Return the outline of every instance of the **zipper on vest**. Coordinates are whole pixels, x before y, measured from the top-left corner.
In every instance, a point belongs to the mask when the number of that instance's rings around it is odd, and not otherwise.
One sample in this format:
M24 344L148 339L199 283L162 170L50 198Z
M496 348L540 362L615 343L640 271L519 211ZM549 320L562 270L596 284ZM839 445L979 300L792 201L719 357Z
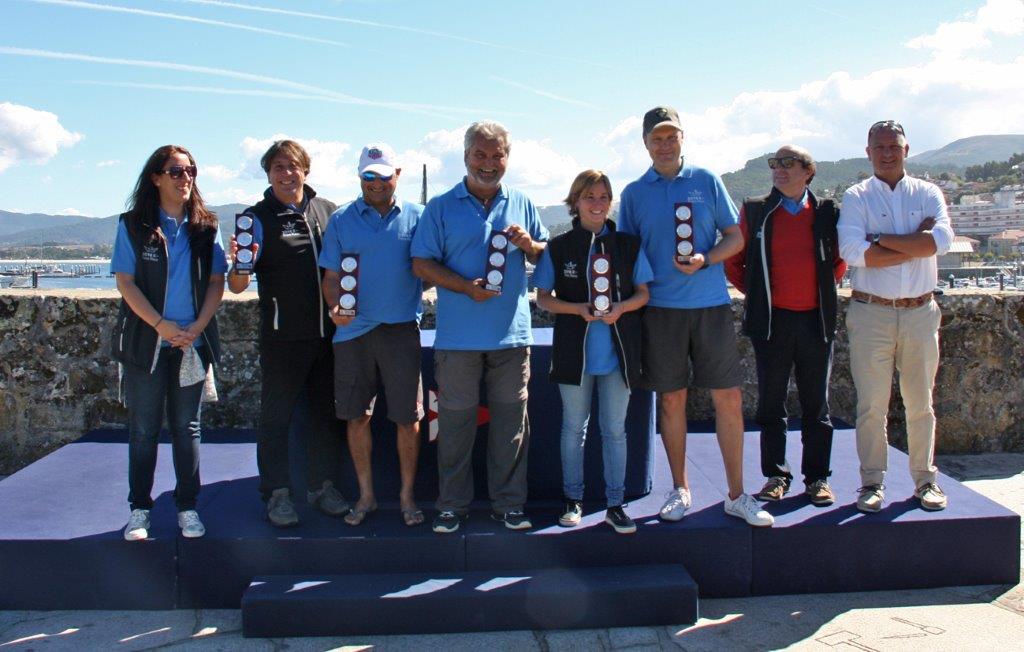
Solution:
M316 227L316 234L314 234L314 230L310 225L309 220L306 215L306 211L303 211L302 216L307 225L314 254L313 261L314 268L317 281L316 286L316 300L319 307L319 322L320 336L325 338L324 323L324 301L322 297L322 292L320 280L320 269L318 264L319 254L316 242L316 235L320 235L320 228L318 220L314 217L313 222ZM275 301L275 314L276 312L276 299ZM310 204L306 204L308 209ZM275 330L276 328L276 318L275 320Z
M825 256L824 243L820 239L818 242L821 256L821 263L818 269L817 288L819 303L819 319L821 324L823 341L827 343L828 339L825 326L824 317L824 308L820 274L821 274L826 260ZM831 279L834 279L834 275L830 272Z
M196 291L195 283L192 283L193 300L194 308L196 315L197 320L201 309L198 302L198 295ZM202 281L201 266L201 262L197 257L196 264L196 277L200 282ZM206 335L205 327L200 335L208 348L210 343ZM210 351L212 359L212 350L208 349Z
M278 317L279 313L278 308L278 302L276 297L272 297L273 304L274 306L273 327L274 330L279 330L279 322Z
M771 339L772 319L772 297L766 240L766 229L768 221L776 209L782 204L781 198L776 205L766 213L761 225L759 234L762 270L767 298L768 326L767 339Z
M585 274L585 279L588 291L587 293L588 303L592 300L590 292L591 288L590 265L589 257L594 245L596 238L596 234L592 233L587 251L586 258L584 262ZM582 385L582 380L586 367L586 343L589 330L590 322L585 320L585 325L584 336L582 339L582 363L579 376L578 385Z
M161 317L163 317L162 313L166 310L166 306L169 283L169 250L166 237L161 234L161 239L165 252L165 278L164 283L165 287L164 298L161 310ZM158 332L157 336L153 358L150 371L151 375L155 371L158 361L162 339Z
M119 338L119 351L124 354L124 343L123 345L124 337L124 332L126 328L127 324L127 314L122 321L121 332Z

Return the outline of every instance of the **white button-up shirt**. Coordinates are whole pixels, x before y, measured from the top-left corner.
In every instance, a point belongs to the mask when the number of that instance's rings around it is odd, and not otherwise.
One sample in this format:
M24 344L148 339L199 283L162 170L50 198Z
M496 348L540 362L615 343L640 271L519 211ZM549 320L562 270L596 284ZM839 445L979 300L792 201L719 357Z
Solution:
M892 190L886 182L873 176L849 188L844 195L838 225L840 255L851 267L851 282L854 289L889 299L918 297L935 289L937 278L937 256L947 252L954 238L944 198L940 189L935 184L905 175ZM915 258L901 264L884 267L865 267L865 254L871 243L866 240L867 233L878 233L904 235L914 233L923 219L934 216L936 223L931 231L936 247L936 254L925 258Z

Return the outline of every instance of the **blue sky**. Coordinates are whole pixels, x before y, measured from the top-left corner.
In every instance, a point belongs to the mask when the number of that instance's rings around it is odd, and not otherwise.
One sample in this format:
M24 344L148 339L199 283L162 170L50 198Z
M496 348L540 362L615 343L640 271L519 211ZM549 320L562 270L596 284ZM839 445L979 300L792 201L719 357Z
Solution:
M674 104L683 115L687 159L723 174L788 141L804 145L821 160L861 156L866 126L877 119L896 118L906 125L913 154L971 134L1024 133L1024 0L861 2L668 2L644 13L636 3L412 1L386 0L0 0L0 209L105 216L120 211L146 156L163 143L183 144L195 154L200 168L199 186L210 204L253 201L266 185L257 158L273 138L288 136L301 140L314 156L310 182L324 195L340 203L358 193L354 166L365 143L383 139L399 152L405 171L400 189L415 198L422 164L428 165L431 192L439 192L462 178L461 132L474 119L495 118L508 126L515 140L506 181L526 191L542 206L559 202L577 172L590 166L610 171L617 192L649 165L640 138L641 114L655 104Z

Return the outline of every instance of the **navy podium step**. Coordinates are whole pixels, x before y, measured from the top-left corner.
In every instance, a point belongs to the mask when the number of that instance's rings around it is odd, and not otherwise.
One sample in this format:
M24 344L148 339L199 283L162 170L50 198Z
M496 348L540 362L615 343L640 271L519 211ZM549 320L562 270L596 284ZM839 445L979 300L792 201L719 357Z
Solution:
M690 433L687 456L694 506L680 523L661 523L656 517L671 480L660 443L652 456L653 492L628 504L626 511L639 523L636 535L617 535L603 524L603 504L588 501L582 525L569 529L557 527L558 504L532 501L527 507L535 527L527 532L512 532L487 518L487 503L479 503L462 529L451 535L434 535L427 526L404 527L392 496L381 493L382 508L356 529L313 511L301 500L296 502L303 524L288 530L275 529L264 519L251 432L207 432L201 447L203 485L197 508L208 528L205 538L183 540L176 526L172 494L174 479L169 444L160 444L150 540L125 543L121 533L127 518L127 447L125 431L100 432L66 446L0 482L0 609L116 609L237 608L249 582L260 575L333 575L379 573L458 573L472 571L529 574L542 570L657 564L683 564L706 597L1017 583L1020 570L1020 516L943 475L938 479L949 498L949 509L935 513L922 511L913 499L906 455L891 448L885 507L879 514L859 514L853 506L859 481L854 436L851 430L836 430L832 461L836 505L818 509L797 491L767 508L776 518L776 527L756 530L723 513L725 484L718 446L713 433ZM746 433L745 486L751 493L760 486L757 433ZM790 464L799 465L799 436L792 436L788 452ZM432 519L432 495L420 495L420 504Z
M269 637L434 633L529 629L560 629L693 624L698 616L697 585L681 564L545 569L526 574L476 571L453 573L390 573L331 575L276 575L256 577L242 597L241 606L244 636Z

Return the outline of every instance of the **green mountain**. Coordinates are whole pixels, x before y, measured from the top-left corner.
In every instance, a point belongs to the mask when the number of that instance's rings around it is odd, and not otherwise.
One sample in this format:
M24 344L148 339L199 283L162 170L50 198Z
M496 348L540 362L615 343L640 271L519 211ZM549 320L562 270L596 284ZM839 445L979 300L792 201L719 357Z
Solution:
M932 166L946 165L961 168L973 165L978 165L991 161L1007 161L1013 154L1024 153L1024 135L984 135L965 138L953 142L939 149L927 151L910 157L908 163Z
M0 210L0 239L11 234L32 229L45 229L56 227L64 228L90 219L82 216L49 215L37 213L29 214L16 213Z

